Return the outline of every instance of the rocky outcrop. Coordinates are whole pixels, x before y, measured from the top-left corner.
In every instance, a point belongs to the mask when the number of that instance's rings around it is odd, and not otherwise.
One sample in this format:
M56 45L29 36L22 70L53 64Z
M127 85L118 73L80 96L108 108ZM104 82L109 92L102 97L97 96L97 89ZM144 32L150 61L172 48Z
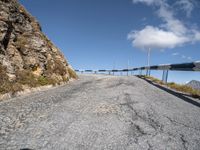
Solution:
M27 12L23 6L19 4L17 0L0 0L0 76L8 76L7 80L0 81L1 82L17 82L21 78L27 78L21 75L27 76L25 75L31 74L31 78L35 78L36 81L40 78L46 81L47 79L53 81L58 82L67 81L71 78L76 78L76 75L73 70L67 62L65 58L58 48L54 46L52 42L42 33L41 27L36 19Z

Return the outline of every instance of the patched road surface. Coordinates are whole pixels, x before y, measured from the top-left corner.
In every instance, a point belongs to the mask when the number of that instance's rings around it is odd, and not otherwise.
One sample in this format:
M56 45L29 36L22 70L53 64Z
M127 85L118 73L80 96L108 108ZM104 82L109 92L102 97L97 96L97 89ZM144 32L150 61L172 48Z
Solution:
M0 150L17 150L27 148L38 150L101 150L193 150L200 150L200 110L199 106L191 104L152 85L143 80L136 77L121 77L98 75L81 75L79 80L63 86L44 91L34 93L24 96L0 102Z

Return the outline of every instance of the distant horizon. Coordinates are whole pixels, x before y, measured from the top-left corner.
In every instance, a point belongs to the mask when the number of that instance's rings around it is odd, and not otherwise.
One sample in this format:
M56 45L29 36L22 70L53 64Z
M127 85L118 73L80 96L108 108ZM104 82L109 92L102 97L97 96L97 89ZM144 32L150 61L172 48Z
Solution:
M89 0L61 0L57 3L46 0L41 1L37 0L32 1L20 0L20 1L31 14L37 18L41 25L44 32L49 38L63 53L74 69L90 69L94 70L105 69L119 69L140 67L147 66L147 49L151 48L152 52L151 53L150 65L169 64L176 64L189 62L200 61L200 16L197 14L200 14L200 3L196 0L191 1L187 0L187 4L180 0L174 2L167 0L149 0L115 0L115 3L111 0L103 0L99 1ZM169 82L186 83L192 80L196 80L200 81L200 72L182 72L170 71L169 76ZM161 78L162 71L153 71L152 75L156 77Z

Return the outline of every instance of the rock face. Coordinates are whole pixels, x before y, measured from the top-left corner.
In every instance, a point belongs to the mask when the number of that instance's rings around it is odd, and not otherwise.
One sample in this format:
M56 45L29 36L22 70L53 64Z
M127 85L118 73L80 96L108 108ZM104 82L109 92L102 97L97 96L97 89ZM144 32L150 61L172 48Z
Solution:
M191 87L195 89L200 90L200 81L193 80L191 81L188 83L187 82L187 86Z
M58 48L54 46L50 40L42 33L41 28L37 20L28 13L23 6L19 4L17 0L0 0L0 68L5 69L2 71L8 75L9 79L13 81L17 80L17 75L20 72L27 71L32 74L36 77L45 77L58 80L56 82L65 81L71 78L75 78L76 76L72 69L65 59L63 55Z

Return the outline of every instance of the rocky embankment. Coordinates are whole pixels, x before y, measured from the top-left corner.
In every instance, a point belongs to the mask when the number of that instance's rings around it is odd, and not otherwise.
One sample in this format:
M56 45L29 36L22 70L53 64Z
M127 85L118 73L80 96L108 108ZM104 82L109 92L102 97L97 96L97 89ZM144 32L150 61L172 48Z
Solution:
M72 78L76 78L76 75L71 66L69 65L64 56L61 52L42 32L41 26L35 18L29 14L21 4L16 0L0 0L0 77L0 94L1 94L23 90L29 87L35 87L52 84L56 84L70 80Z

